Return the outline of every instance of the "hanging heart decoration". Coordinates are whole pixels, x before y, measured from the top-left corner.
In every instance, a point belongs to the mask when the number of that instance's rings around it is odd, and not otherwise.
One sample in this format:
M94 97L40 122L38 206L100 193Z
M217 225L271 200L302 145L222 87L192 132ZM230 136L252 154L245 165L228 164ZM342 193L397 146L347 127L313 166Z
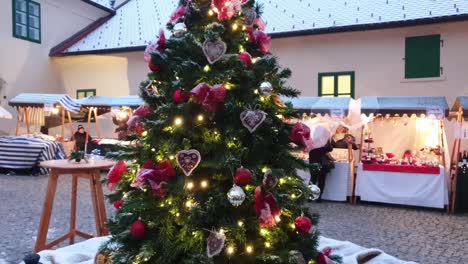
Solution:
M251 26L253 25L257 17L257 12L256 14L255 8L249 8L244 10L243 11L244 17L244 21L246 25Z
M182 169L183 173L187 176L190 176L192 172L196 169L199 164L201 160L201 155L199 151L194 149L190 149L192 150L183 150L178 152L176 157L178 166Z
M208 237L207 240L207 256L210 258L217 255L221 252L224 247L226 238L225 234L220 232L212 231Z
M226 43L220 40L215 41L211 41L207 40L203 43L203 52L207 59L210 64L213 64L219 60L225 55L227 48L227 47Z
M240 114L240 118L244 127L245 127L252 133L263 123L266 118L266 113L260 110L245 110Z

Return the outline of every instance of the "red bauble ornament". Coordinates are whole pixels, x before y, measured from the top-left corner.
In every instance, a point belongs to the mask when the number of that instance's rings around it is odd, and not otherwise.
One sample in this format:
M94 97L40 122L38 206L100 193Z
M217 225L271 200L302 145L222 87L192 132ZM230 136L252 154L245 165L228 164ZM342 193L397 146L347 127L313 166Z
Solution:
M146 228L144 222L140 220L137 220L131 225L130 230L131 236L135 239L139 240L143 238L146 232Z
M149 69L154 72L156 72L160 71L160 67L152 62L151 60L148 64Z
M116 209L120 209L120 208L122 205L122 200L118 200L114 202L113 205Z
M250 171L248 169L242 168L238 168L236 171L234 178L234 183L239 186L243 186L251 183L252 179L252 175Z
M136 116L143 117L145 117L150 114L154 111L150 106L146 105L141 105L135 110L133 114Z
M180 104L180 103L184 103L188 101L190 97L189 94L185 94L183 89L181 88L180 88L176 90L173 95L173 100L174 98L175 103Z
M107 179L108 183L115 184L119 182L120 182L121 179L123 174L126 172L127 168L126 163L123 161L121 160L117 162L109 172L107 176Z
M239 59L245 62L245 63L247 67L251 67L252 65L252 59L251 55L247 52L243 52L239 54Z
M297 217L295 220L295 227L300 231L304 233L309 233L311 230L312 226L312 222L308 217L302 216L301 217Z

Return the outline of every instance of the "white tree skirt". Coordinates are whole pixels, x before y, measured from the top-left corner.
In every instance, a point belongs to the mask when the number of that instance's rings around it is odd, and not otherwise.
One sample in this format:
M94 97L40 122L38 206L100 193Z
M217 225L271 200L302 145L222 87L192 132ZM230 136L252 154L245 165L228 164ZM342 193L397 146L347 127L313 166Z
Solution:
M38 253L41 257L40 262L43 264L70 264L74 263L83 264L94 264L94 257L98 250L101 244L108 240L110 237L99 237L91 239L69 246L53 250L45 250ZM319 250L329 246L333 249L333 253L343 257L343 263L348 264L357 264L357 257L368 253L377 251L382 252L381 254L369 261L365 264L415 264L415 262L404 261L388 255L377 249L370 249L359 246L350 242L331 239L321 236L319 242Z

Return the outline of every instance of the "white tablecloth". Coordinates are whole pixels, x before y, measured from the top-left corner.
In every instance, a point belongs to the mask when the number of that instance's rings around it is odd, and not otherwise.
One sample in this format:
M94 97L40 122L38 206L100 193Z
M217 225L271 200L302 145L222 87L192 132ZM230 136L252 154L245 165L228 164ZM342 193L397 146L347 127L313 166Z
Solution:
M40 262L43 264L65 263L70 264L94 264L94 258L100 246L110 238L106 237L98 237L79 243L55 250L45 250L38 253L41 257ZM344 264L358 264L357 260L359 256L365 255L370 252L378 251L382 253L365 264L416 264L415 262L411 262L400 260L377 249L368 249L346 241L340 241L320 236L318 248L321 250L326 247L331 247L333 253L342 256Z
M347 201L347 196L351 196L351 184L352 180L350 176L350 163L346 162L335 162L335 168L326 176L326 180L325 189L322 195L322 199L326 200L335 201ZM297 172L300 177L303 178L305 183L308 184L311 176L309 171L298 170Z
M439 174L428 174L406 173L393 172L365 171L362 168L362 164L360 164L357 169L356 196L360 196L362 201L366 201L387 203L427 207L442 208L447 204L448 198L448 192L444 169L442 166Z

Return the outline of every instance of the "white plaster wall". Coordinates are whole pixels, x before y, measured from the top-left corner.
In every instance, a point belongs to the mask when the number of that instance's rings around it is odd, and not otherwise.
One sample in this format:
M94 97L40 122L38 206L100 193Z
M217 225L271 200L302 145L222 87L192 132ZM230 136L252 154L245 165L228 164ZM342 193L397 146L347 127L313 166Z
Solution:
M273 41L272 52L279 57L281 64L290 68L294 74L289 83L294 87L301 90L304 96L318 96L318 72L355 71L355 94L356 98L363 96L413 96L434 95L446 96L450 104L454 103L456 96L468 93L468 22L453 23L380 30L364 31L279 39ZM444 74L441 80L421 82L404 82L404 75L405 38L407 37L440 33L445 45L441 49L441 65L444 69Z
M0 0L0 78L3 78L6 82L1 93L1 101L2 105L6 105L8 100L21 92L60 93L65 91L64 86L56 67L48 56L50 49L99 18L106 15L106 13L81 1L71 0L35 0L41 4L41 44L23 40L13 37L12 26L12 0ZM0 130L4 133L10 133L14 132L14 125L15 121L8 121L0 119ZM14 109L7 107L10 112L15 113Z

